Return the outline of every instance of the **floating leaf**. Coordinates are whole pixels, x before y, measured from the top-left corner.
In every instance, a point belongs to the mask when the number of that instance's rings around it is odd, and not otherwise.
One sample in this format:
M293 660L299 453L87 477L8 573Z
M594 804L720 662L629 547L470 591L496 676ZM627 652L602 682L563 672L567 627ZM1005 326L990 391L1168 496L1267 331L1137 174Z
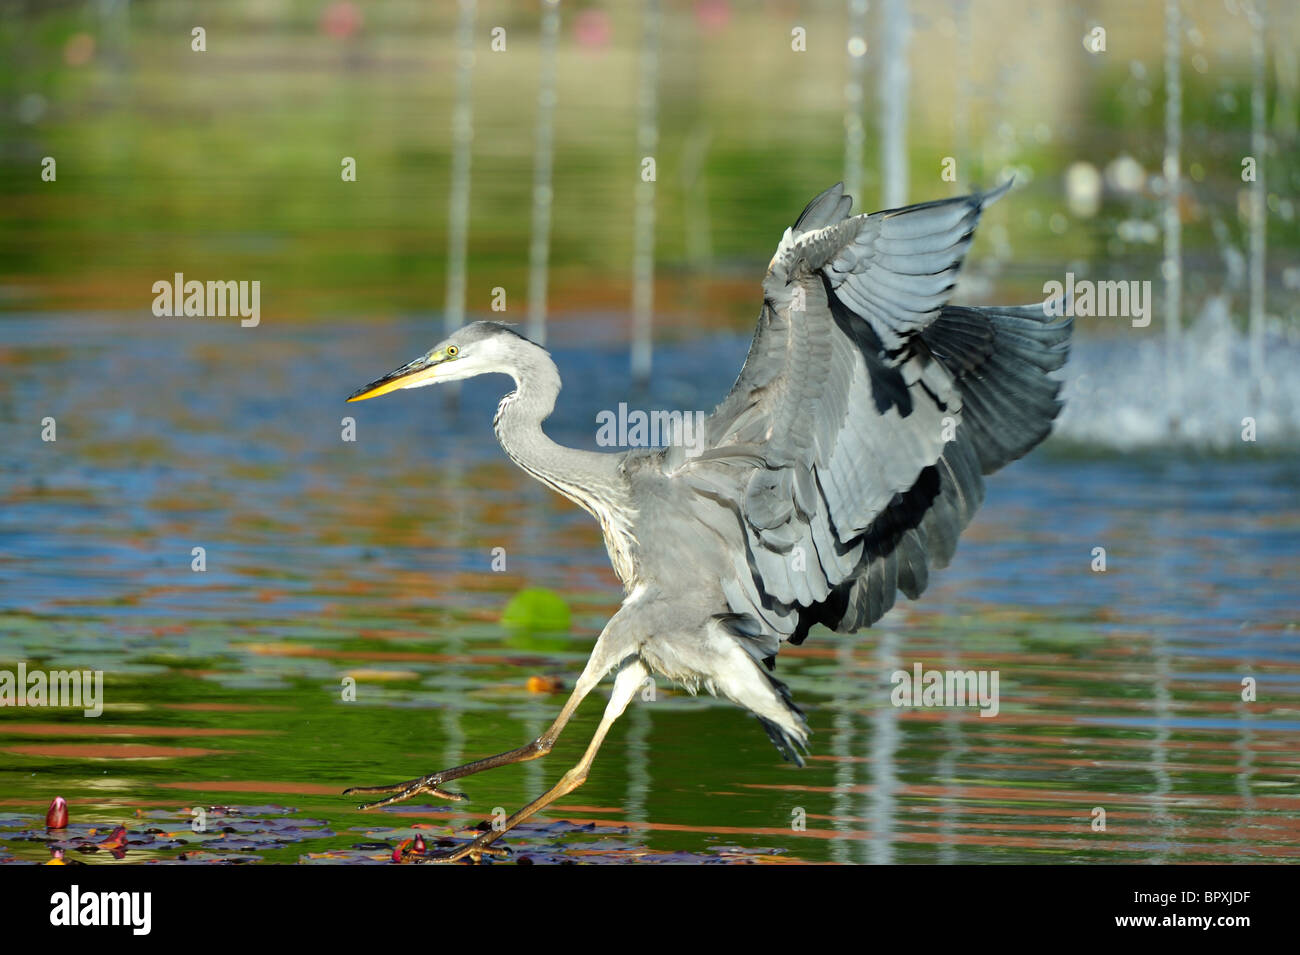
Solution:
M518 634L567 634L571 628L571 615L567 603L554 591L544 588L527 588L517 593L508 603L502 614L501 621L504 626Z

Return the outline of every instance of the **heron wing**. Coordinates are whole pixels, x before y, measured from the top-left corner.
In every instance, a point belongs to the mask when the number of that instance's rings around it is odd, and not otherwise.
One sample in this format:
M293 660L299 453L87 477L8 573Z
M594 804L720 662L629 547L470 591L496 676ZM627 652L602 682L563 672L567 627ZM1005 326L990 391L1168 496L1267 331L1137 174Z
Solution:
M676 473L703 499L726 506L707 510L714 531L740 533L734 567L721 577L736 632L767 657L784 638L799 642L817 621L844 632L871 624L893 605L897 590L913 598L926 588L930 568L944 566L983 496L981 476L1025 453L1046 435L1060 406L1048 372L1064 363L1070 321L1051 322L1041 306L996 309L956 308L946 304L983 207L1004 193L1008 184L995 191L866 215L848 216L850 202L838 184L814 199L783 237L763 283L764 303L747 360L732 390L705 424L704 451L678 463Z

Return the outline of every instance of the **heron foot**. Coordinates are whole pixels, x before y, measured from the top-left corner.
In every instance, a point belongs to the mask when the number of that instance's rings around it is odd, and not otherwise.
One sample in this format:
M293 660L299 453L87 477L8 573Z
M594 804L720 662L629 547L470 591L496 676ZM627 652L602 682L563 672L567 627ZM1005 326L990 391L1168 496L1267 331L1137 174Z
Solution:
M511 854L509 848L492 845L485 841L485 835L455 848L439 850L410 860L418 864L431 863L455 863L468 859L471 864L482 864L484 856L504 858ZM486 835L496 835L496 833L490 833Z
M425 794L455 802L467 800L464 794L441 789L442 773L434 773L398 784L387 786L363 787L353 787L344 791L343 795L370 794L390 794L386 798L372 802L360 804L357 809L366 810L379 808L406 800L418 795Z

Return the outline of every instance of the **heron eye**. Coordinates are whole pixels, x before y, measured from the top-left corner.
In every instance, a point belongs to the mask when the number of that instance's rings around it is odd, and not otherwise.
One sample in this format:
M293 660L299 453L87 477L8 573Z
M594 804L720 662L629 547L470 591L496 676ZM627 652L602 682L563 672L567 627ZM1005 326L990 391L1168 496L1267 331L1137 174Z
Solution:
M459 354L459 349L456 345L451 345L446 348L446 354L450 357L455 357Z

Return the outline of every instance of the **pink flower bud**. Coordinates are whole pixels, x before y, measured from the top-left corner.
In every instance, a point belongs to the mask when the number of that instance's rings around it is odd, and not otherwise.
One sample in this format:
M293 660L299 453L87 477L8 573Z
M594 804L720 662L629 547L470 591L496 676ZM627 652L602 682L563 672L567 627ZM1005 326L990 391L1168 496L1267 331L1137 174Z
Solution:
M50 829L64 829L68 826L69 816L67 802L63 797L59 796L53 799L46 815L46 826Z

